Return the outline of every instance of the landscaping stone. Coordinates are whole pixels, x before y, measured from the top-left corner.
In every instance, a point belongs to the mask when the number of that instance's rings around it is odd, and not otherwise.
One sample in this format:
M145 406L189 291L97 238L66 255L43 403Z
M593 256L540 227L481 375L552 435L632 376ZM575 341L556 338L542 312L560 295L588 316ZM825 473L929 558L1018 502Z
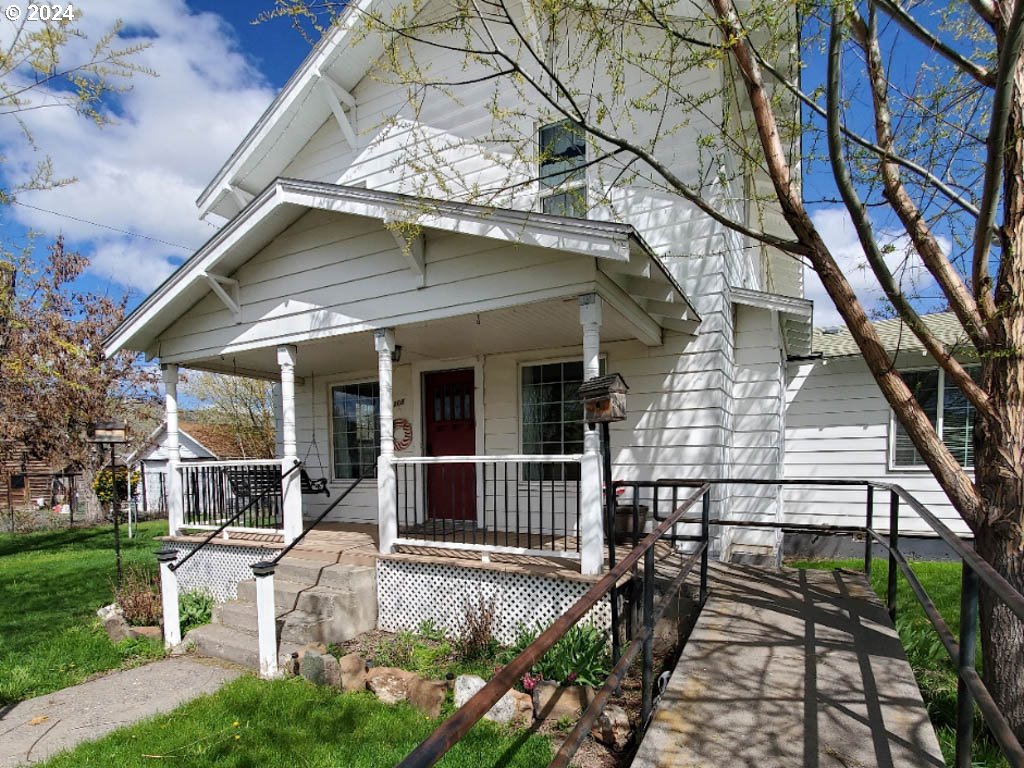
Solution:
M523 718L531 718L533 710L532 698L525 694L513 690L508 692L498 700L484 716L484 718L504 724ZM455 679L454 692L455 707L461 707L487 683L477 675L460 675ZM530 701L528 708L525 699Z
M563 686L553 681L541 681L536 684L533 693L533 702L535 717L539 719L558 721L564 718L576 719L594 697L594 690L588 686Z
M387 667L373 667L366 674L366 688L373 692L382 703L393 704L407 700L409 683L412 679L418 677L413 673L402 669Z
M119 605L115 603L102 607L97 610L97 614L101 620L111 642L119 642L130 637L130 628L124 617L123 612Z
M436 718L440 716L442 706L445 700L447 685L445 681L437 680L427 680L416 677L408 683L408 702L417 709L431 718Z
M317 685L325 685L326 681L325 662L324 663L325 656L312 649L307 649L302 656L300 663L300 672L303 677L310 682Z
M610 704L605 707L598 717L591 731L592 736L598 741L608 746L615 752L621 752L628 746L632 733L627 713L623 708L617 705Z
M364 658L357 653L352 653L339 658L340 687L344 690L363 690L366 686L366 663Z
M339 662L337 658L329 653L322 656L324 676L324 684L337 689L341 689L341 675Z
M146 638L159 640L162 639L162 629L158 626L142 626L138 627L129 627L129 636L135 638Z
M653 636L653 650L656 655L664 655L673 651L677 644L679 636L679 619L664 617L655 624Z

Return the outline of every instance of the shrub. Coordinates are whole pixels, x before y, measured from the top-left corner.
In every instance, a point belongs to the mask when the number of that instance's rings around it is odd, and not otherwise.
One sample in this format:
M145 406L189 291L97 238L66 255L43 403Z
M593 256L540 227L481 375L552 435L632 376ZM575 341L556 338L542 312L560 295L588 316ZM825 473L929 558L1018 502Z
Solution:
M608 647L607 634L592 624L576 624L533 666L533 672L542 679L554 680L561 683L587 685L601 687L611 670L611 659ZM500 654L499 660L503 665L510 662L538 638L541 629L532 630L520 625L515 643ZM524 689L535 682L535 675L529 675L530 682L523 680Z
M179 598L179 616L182 634L193 628L210 622L212 616L213 598L207 590L191 590L181 594Z
M487 598L479 593L475 602L466 599L463 604L463 619L460 633L455 642L455 651L462 660L469 660L496 656L499 646L493 634L494 623L496 616L496 603L493 597Z
M137 471L132 471L129 476L127 468L118 466L112 471L109 467L100 470L95 474L92 485L93 490L97 498L102 504L109 505L115 500L115 482L116 484L116 497L119 502L126 502L128 499L129 483L133 491L137 487L141 474Z
M120 588L115 590L115 601L121 608L126 621L132 626L155 625L159 623L162 615L161 592L158 574L152 569L139 564L133 564L124 569Z

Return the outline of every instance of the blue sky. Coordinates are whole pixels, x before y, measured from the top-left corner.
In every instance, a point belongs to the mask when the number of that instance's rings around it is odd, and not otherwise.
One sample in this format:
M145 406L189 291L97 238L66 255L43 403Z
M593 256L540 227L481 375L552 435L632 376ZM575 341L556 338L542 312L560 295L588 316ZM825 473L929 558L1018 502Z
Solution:
M282 20L251 25L259 6L250 2L139 0L126 3L91 0L78 23L93 41L118 18L153 44L136 58L158 76L136 75L130 91L115 99L117 122L100 129L60 108L34 110L23 115L37 149L28 146L11 119L0 123L0 139L5 157L0 169L8 177L21 175L44 155L51 156L57 176L74 176L78 181L61 189L18 195L21 205L0 207L0 228L8 241L18 242L29 229L40 233L40 247L62 233L69 245L92 257L92 266L82 282L84 288L117 296L128 290L132 306L146 296L171 270L215 232L214 225L199 221L194 200L310 49L307 43ZM0 44L11 37L13 26L0 18Z
M309 51L309 44L282 19L252 25L255 15L272 3L204 0L133 0L129 3L90 0L79 24L94 40L118 18L153 42L137 59L158 76L137 75L130 90L115 101L118 122L100 129L60 108L35 110L24 115L38 149L29 148L11 120L0 122L0 147L5 155L0 173L18 176L45 154L51 155L58 176L75 176L77 182L64 188L19 196L20 205L0 207L0 227L7 238L17 241L29 228L42 233L41 246L62 233L69 245L93 259L83 287L115 296L128 290L131 307L138 303L193 251L214 234L220 221L200 222L194 200ZM864 258L846 214L836 207L817 208L814 215L831 247L857 288L869 291L874 281L860 268ZM816 325L835 325L839 320L815 277L808 275L807 295L816 301ZM11 36L12 25L0 18L0 45ZM902 233L882 231L879 238L899 245Z

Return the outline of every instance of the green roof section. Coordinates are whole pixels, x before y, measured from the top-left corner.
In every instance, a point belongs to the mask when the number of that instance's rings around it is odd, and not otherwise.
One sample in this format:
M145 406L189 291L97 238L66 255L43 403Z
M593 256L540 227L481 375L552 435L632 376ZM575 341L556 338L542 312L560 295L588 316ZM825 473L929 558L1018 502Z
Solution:
M900 317L877 321L873 324L885 348L891 353L925 353L924 346L906 323ZM836 328L815 328L812 337L812 351L826 358L834 358L860 355L860 351L850 331L844 326ZM973 348L954 312L940 312L921 316L924 323L947 348L956 351L973 354Z

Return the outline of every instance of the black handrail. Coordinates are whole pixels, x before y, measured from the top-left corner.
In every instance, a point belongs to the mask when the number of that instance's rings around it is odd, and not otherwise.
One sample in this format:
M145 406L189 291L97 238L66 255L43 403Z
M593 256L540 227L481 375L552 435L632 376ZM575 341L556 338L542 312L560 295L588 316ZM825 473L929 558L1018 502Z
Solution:
M710 485L704 483L663 522L626 555L618 564L607 572L577 601L511 662L503 667L465 704L436 729L399 764L399 768L426 768L433 765L479 721L484 715L544 654L630 571L645 555L653 567L654 545L691 507L708 492ZM643 643L645 649L649 647L653 635L653 611L646 617L645 630L650 626L652 631L645 633ZM594 700L584 713L583 718L592 725L600 711L595 706ZM706 544L690 557L693 562L683 566L691 570L698 557L705 563ZM623 675L627 667L625 654L618 661L613 674ZM640 646L630 644L634 656ZM645 686L653 684L653 680L645 680Z
M253 498L244 506L212 532L208 536L201 544L186 555L182 560L172 563L169 567L171 571L176 571L200 551L254 505L268 496L280 491L276 489L268 489ZM282 481L302 465L301 461L296 459L293 466L280 475Z
M297 545L304 539L309 532L325 519L325 517L337 507L345 498L364 478L359 475L338 498L334 501L308 526L302 531L300 535L284 548L271 560L266 563L260 563L259 566L276 565Z

